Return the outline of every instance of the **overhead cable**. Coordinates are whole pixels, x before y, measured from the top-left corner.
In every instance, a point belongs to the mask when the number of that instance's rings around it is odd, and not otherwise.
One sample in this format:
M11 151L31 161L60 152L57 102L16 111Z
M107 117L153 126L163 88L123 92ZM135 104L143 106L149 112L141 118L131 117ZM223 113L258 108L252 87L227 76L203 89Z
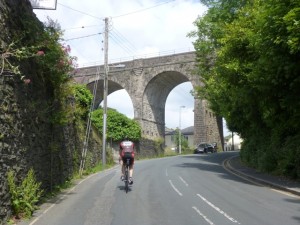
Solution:
M103 34L101 33L95 33L97 34L93 34L79 37L77 37L64 40L67 41L78 39L85 38L98 35Z
M137 48L123 35L122 35L114 26L113 31L117 36L126 41L126 44L127 42L129 46L135 50L133 51L137 51Z
M113 18L117 18L133 14L140 13L140 12L148 10L162 5L167 4L171 2L173 2L176 0L173 0L165 2L155 5L154 6L139 10L135 11L120 15L116 16L111 17Z
M131 12L127 13L112 17L113 18L118 18L133 14L140 13L140 12L148 10L153 8L158 7L162 5L167 4L171 2L173 2L176 0L172 0L164 2L163 2L159 4L146 8ZM77 12L83 14L100 20L104 20L104 17L98 17L87 13L73 8L60 3L57 3L60 5L64 7Z
M84 12L70 7L60 3L57 3L60 5L71 10L75 11L88 16L101 20L105 19L104 18L103 16L102 18L89 14Z
M102 25L94 25L84 26L85 25L78 27L67 28L63 30L67 31L68 30L81 29L92 27L99 27Z
M131 54L134 54L135 52L135 50L132 50L132 48L130 46L126 45L126 40L125 42L121 39L113 32L112 31L109 35L109 36L112 40L114 42L122 48L127 52Z

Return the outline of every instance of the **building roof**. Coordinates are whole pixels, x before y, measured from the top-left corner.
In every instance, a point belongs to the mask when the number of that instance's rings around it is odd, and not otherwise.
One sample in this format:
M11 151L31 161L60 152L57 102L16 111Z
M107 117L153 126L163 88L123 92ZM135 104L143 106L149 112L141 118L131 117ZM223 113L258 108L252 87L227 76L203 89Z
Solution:
M184 135L193 135L194 133L194 128L195 127L191 126L183 129L181 129L181 134ZM174 135L176 132L176 130L171 130L173 131L167 131L166 130L165 135Z
M194 133L194 126L190 126L190 127L185 128L181 130L181 133L184 135L193 135Z

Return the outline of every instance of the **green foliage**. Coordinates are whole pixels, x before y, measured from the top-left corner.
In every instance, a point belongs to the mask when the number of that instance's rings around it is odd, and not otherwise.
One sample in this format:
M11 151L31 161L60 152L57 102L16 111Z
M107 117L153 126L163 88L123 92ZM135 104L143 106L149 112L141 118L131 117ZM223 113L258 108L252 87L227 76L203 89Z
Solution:
M26 34L24 37L17 36L19 37L10 44L8 46L2 45L0 49L1 56L0 54L1 63L0 68L1 69L0 76L4 71L9 71L20 75L25 84L30 84L32 75L30 74L24 74L25 70L22 69L26 63L34 67L41 72L38 76L53 85L56 91L60 89L60 85L64 83L69 79L70 75L74 73L74 69L77 65L76 62L76 58L69 55L71 48L67 45L60 44L61 38L63 34L59 25L55 22L48 18L48 22L42 27L34 26L30 26L35 28L35 38L26 38ZM28 27L26 28L30 30L32 28ZM35 40L33 42L28 40Z
M111 139L114 141L120 141L124 139L126 137L131 140L134 141L138 141L141 137L141 129L138 123L134 120L130 119L124 115L112 109L108 109L107 112L107 139ZM92 114L91 119L96 128L98 129L101 134L103 131L103 111L102 109L98 109L92 112Z
M178 150L179 148L179 137L180 135L181 141L180 139L181 145L181 149L182 153L189 153L191 150L188 145L188 140L182 135L183 134L179 135L179 130L177 129L175 132L174 136L174 140L175 144L177 147Z
M75 113L79 118L86 119L88 115L91 105L93 98L93 96L88 88L84 85L78 84L74 84L76 85L73 85L74 90L74 94L76 103L76 109Z
M9 189L11 196L11 201L14 214L18 217L23 217L23 216L27 218L31 216L33 212L36 208L36 204L37 204L43 192L44 191L40 190L41 183L37 182L34 173L33 169L30 169L27 175L20 185L16 185L16 179L15 175L13 171L9 171L8 174L8 183Z
M74 85L75 93L75 98L76 102L83 107L88 108L90 107L93 97L93 96L90 91L85 85L80 84L76 84Z
M163 149L164 139L160 138L158 138L154 140L154 144L156 155L161 156L163 155Z
M167 148L165 148L164 152L164 156L168 157L169 156L174 156L178 154L169 147Z
M99 172L99 171L103 171L104 168L105 169L110 168L114 166L115 164L113 157L113 149L109 148L107 148L106 151L106 163L105 168L103 166L102 162L100 162L95 166L93 167L89 165L84 166L87 168L87 169L82 172L84 173L82 174L87 175ZM88 163L88 158L87 160L87 165Z
M300 177L298 166L294 163L300 159L293 160L284 155L294 155L298 157L296 148L291 148L288 142L300 134L300 104L299 100L300 92L300 63L300 2L293 0L264 1L256 0L233 1L217 0L213 1L203 1L209 8L206 14L195 22L198 30L189 34L197 38L195 45L199 63L199 69L205 88L198 88L197 92L199 96L208 100L211 108L215 113L224 116L230 130L239 133L244 140L243 148L241 154L243 159L250 164L266 171L274 171L287 174L284 164L296 171L294 177ZM282 149L285 149L285 154L282 154Z

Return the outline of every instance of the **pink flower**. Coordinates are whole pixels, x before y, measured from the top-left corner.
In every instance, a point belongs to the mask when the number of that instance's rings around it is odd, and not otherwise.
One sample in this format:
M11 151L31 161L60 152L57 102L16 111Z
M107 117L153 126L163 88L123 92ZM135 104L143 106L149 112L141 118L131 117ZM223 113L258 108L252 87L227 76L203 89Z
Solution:
M68 45L64 46L63 44L62 47L63 51L67 54L71 52L71 47Z
M42 50L38 51L36 54L39 56L41 56L45 55L44 51L40 51Z
M30 79L25 79L23 80L24 84L28 85L31 81Z

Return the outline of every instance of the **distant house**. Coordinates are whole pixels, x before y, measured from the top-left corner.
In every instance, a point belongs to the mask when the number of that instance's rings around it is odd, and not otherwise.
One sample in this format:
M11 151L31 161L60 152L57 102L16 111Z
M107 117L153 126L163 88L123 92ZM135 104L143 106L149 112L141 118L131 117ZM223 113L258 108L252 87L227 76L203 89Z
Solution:
M225 151L229 151L233 150L233 147L232 142L234 145L234 150L239 150L241 149L241 145L243 141L238 134L234 134L233 137L233 141L231 136L228 141L225 142L225 146L224 147Z
M168 131L166 128L165 137L165 147L168 147L172 149L173 150L175 150L177 147L175 142L175 138L176 130L172 130L168 129ZM192 126L186 128L181 130L181 133L188 142L188 144L190 148L194 148L194 127Z

